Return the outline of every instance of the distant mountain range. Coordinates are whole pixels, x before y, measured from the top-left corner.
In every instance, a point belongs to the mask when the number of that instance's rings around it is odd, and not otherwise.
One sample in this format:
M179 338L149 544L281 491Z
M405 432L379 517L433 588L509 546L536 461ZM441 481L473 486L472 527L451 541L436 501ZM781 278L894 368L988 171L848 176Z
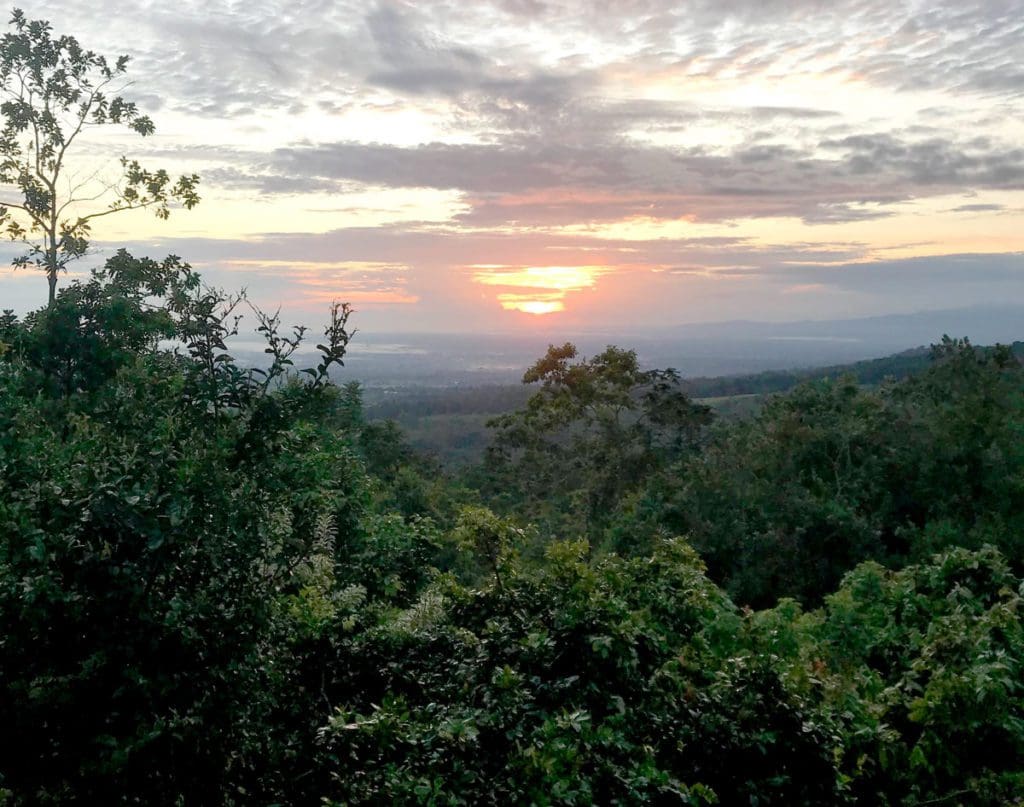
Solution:
M845 364L805 369L773 370L747 375L688 378L684 383L688 391L693 397L704 398L743 395L757 395L784 392L806 381L822 379L834 379L844 376L851 376L863 385L876 385L888 379L902 379L925 370L931 362L931 349L924 347L919 347L888 356ZM1009 343L1014 354L1024 361L1024 340Z
M977 344L1006 343L1024 339L1024 305L1002 306L900 314L848 320L775 323L741 321L684 325L670 329L602 333L592 332L526 331L514 334L384 334L360 332L354 341L342 375L375 386L457 386L514 382L553 343L573 342L588 356L611 344L633 348L647 367L674 367L687 377L713 377L843 364L888 355L939 341L943 335L967 336Z
M782 323L739 321L691 324L663 330L663 334L682 338L745 339L755 338L855 343L874 345L886 345L893 349L910 344L922 344L934 342L944 333L954 336L967 336L977 343L1010 342L1024 337L1024 305L1009 304L1001 306L992 306L918 312L839 320L820 321L810 320Z

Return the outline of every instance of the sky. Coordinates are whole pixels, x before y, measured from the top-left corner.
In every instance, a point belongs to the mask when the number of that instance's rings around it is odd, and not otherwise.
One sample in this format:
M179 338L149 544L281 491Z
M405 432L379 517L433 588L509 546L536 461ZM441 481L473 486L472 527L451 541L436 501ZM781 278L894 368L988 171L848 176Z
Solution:
M913 2L894 0L490 0L342 2L290 0L24 0L22 9L101 54L131 56L129 94L157 123L154 137L96 130L81 146L82 165L116 168L116 156L127 153L149 167L200 174L202 203L163 222L142 211L107 217L94 231L96 254L72 267L69 282L121 245L154 257L176 253L194 265L212 285L245 290L262 307L281 307L284 320L316 323L333 299L352 302L360 328L389 332L643 329L707 321L828 319L1006 303L1024 299L1024 0ZM0 269L0 306L24 310L45 302L45 279L31 272Z

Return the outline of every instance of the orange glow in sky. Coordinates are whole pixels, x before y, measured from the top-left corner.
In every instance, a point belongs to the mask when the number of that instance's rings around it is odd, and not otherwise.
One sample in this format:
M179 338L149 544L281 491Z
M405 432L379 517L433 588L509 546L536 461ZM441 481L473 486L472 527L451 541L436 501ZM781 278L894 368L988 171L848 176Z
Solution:
M568 294L595 287L600 276L612 270L606 266L533 266L520 268L494 265L479 265L474 267L473 280L478 283L503 289L496 297L502 308L535 315L553 314L565 310L565 299Z
M181 255L214 287L241 289L266 309L287 305L296 321L319 323L326 303L337 298L358 304L364 331L483 332L535 322L540 328L657 328L704 321L838 319L1002 304L1024 298L1024 119L1017 112L1024 91L1015 68L1024 58L1017 3L834 2L809 4L737 0L700 10L670 0L594 5L578 2L415 3L408 0L322 4L314 25L287 2L162 4L149 0L116 3L118 14L96 15L93 3L27 0L25 11L109 58L128 50L133 99L154 118L157 134L144 140L122 126L84 132L69 175L92 179L102 197L123 153L150 170L201 175L201 207L160 220L143 210L97 219L91 251L61 282L80 277L124 245L140 256ZM46 298L38 275L4 268L18 250L10 246L0 257L0 307L28 312Z

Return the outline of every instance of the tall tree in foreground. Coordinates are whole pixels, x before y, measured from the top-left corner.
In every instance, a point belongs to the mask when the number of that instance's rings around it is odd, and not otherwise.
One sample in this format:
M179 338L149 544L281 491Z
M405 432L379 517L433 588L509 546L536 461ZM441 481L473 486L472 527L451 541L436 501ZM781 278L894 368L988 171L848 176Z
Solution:
M198 176L185 174L174 181L165 169L150 171L126 157L120 157L120 176L109 177L101 165L75 158L74 143L91 128L120 125L144 137L155 132L153 121L122 96L129 57L122 55L113 62L82 47L73 36L54 37L48 21L28 20L20 9L15 9L10 23L11 29L0 41L0 110L5 121L0 136L0 183L16 197L0 199L0 226L9 238L27 247L14 261L15 267L35 266L47 275L50 305L55 301L58 274L73 260L86 254L93 220L115 213L140 208L153 208L158 218L167 219L172 201L190 209L198 203Z

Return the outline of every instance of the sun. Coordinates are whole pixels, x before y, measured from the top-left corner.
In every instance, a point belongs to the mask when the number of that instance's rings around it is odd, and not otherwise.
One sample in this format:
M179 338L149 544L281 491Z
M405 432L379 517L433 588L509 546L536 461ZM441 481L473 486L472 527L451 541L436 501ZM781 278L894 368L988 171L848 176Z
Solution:
M563 311L565 306L559 301L525 300L527 301L503 301L501 306L507 310L516 310L533 315L543 315Z
M565 300L569 294L594 287L598 278L611 269L604 266L536 266L520 267L500 265L479 265L471 267L474 271L473 280L483 285L502 287L496 297L502 308L539 316L565 311Z

